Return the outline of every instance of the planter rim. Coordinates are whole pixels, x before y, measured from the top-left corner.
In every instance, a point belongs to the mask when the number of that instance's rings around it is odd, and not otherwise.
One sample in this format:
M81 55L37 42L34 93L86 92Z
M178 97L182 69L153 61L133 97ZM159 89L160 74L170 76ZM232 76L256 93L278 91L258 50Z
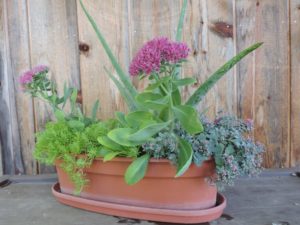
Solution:
M132 162L133 160L133 158L127 157L116 157L111 160L107 161L108 162ZM172 162L168 159L156 159L152 157L153 158L150 158L149 162L154 163L170 163ZM103 161L103 157L97 157L93 160L102 161ZM202 163L204 162L208 162L213 161L213 158L209 158L209 159L203 161ZM77 156L79 157L83 156L86 154L81 154L79 155ZM62 159L57 159L60 160Z

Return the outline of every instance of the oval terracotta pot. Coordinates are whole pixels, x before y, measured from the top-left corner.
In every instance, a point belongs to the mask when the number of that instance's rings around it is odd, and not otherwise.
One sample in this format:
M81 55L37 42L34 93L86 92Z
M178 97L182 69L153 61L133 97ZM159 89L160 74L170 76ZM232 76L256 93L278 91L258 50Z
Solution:
M116 158L108 162L103 162L101 158L96 158L90 168L86 169L85 172L89 181L87 185L80 194L81 197L88 199L131 206L177 210L195 210L208 209L216 206L217 192L216 186L207 181L215 174L215 165L214 160L210 160L204 161L201 167L192 165L182 177L174 178L177 169L167 160L159 160L151 159L145 176L141 181L134 185L130 186L125 183L124 174L132 160L125 158ZM62 161L57 161L56 164L61 193L72 195L74 191L74 186L66 174L59 166Z

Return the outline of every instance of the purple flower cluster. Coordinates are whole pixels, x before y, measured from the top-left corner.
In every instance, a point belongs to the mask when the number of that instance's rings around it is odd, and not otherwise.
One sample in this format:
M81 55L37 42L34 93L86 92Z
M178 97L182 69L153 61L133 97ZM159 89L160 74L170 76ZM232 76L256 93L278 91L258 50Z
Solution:
M139 73L144 73L148 75L153 72L159 72L161 66L163 62L166 62L174 64L179 62L181 60L186 59L190 50L186 44L181 42L176 42L172 41L164 37L156 38L146 43L138 52L132 61L130 65L129 71L130 75L135 76L141 74Z
M36 76L36 75L44 72L48 72L49 68L47 66L43 65L39 65L30 70L25 72L20 76L19 80L20 84L24 85L28 84L32 82L34 76Z

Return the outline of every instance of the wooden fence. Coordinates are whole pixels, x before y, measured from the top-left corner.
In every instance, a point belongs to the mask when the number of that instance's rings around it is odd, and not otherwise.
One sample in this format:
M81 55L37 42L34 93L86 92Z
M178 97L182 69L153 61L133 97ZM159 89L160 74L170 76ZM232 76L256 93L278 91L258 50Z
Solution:
M266 145L265 167L288 167L300 164L300 0L189 0L188 4L183 37L192 50L183 76L195 75L199 84L215 70L238 52L256 42L264 41L264 46L246 58L220 81L210 92L198 108L202 110L208 107L208 113L211 117L221 110L245 118L253 118L256 126L254 133L256 139ZM3 172L10 174L33 174L51 172L52 168L37 164L32 155L35 139L34 132L42 130L45 123L51 116L51 110L41 102L30 98L19 90L18 77L23 71L38 64L47 64L51 69L51 75L58 83L60 91L65 80L82 90L83 106L86 112L90 111L92 103L99 98L101 102L101 111L98 116L102 118L111 117L115 109L125 110L125 105L115 86L104 73L103 66L112 67L79 5L75 0L1 0L0 5L0 145ZM157 36L166 36L174 39L182 1L176 0L84 0L85 5L97 22L121 64L127 69L132 57L145 41ZM134 79L135 86L142 88L145 84ZM189 95L195 87L185 89L185 94Z

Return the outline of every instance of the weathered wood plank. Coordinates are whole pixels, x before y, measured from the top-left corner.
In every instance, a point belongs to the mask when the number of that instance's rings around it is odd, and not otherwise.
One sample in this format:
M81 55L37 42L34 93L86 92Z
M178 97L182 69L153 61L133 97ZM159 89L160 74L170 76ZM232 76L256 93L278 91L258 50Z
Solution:
M187 69L187 74L195 74L198 81L198 86L223 64L234 55L234 50L232 34L233 14L233 10L232 1L222 1L212 0L196 1L190 1L188 7L187 22L184 29L184 34L187 41L191 46L192 50L192 55L190 58L190 69ZM233 71L229 71L227 75L218 82L202 101L198 108L200 112L208 109L207 115L212 118L221 110L227 113L235 114L236 110L236 80ZM193 92L195 88L188 88L187 94Z
M7 10L8 18L7 22L8 26L9 46L11 65L11 73L14 83L13 89L15 93L15 98L17 110L17 118L13 118L18 122L19 133L20 131L21 150L26 174L36 174L37 170L36 162L33 158L32 154L34 149L35 135L33 108L32 98L28 95L24 94L20 89L20 86L18 82L18 78L22 72L28 70L30 67L30 56L27 13L27 8L26 1L21 1L16 0L12 1L7 1Z
M255 63L255 95L254 93L255 109L254 114L256 128L254 132L256 139L266 145L265 164L266 167L285 167L289 166L289 153L290 145L289 141L290 135L290 91L289 50L289 1L283 1L263 0L265 1L256 1L256 6L255 29L256 39L264 42L263 47L256 52Z
M88 21L81 8L78 3L78 26L80 42L88 46L88 51L83 52L80 56L80 67L82 86L82 93L84 110L87 114L91 112L92 106L98 98L100 101L100 112L98 113L98 117L103 118L113 118L115 110L124 111L126 108L122 99L117 89L104 70L104 66L114 73L113 68L94 31ZM92 15L116 57L126 72L128 67L129 52L128 41L128 24L127 1L119 1L115 0L111 1L101 1L101 2L93 0L94 1L83 1L88 11Z
M237 115L242 118L247 119L253 119L254 115L254 106L255 102L254 95L255 82L254 84L255 72L255 58L256 52L255 52L245 58L240 62L236 65L237 81ZM256 1L247 0L245 1L236 1L235 8L235 20L236 30L236 52L239 52L260 40L256 40L256 36L255 32L256 26L255 22L256 8Z
M300 70L300 0L291 0L290 11L290 16L291 38L291 47L290 45L291 53L291 162L291 166L300 166L300 102L299 98L300 94L300 74L299 76Z
M76 1L64 0L43 1L37 0L28 1L30 38L31 54L31 59L32 65L45 64L50 67L51 75L52 79L56 80L58 85L58 90L62 92L64 81L78 88L80 87L79 68L78 41L76 7ZM36 126L36 130L39 131L43 129L44 125L53 115L50 108L40 101L35 101L34 103ZM40 166L39 171L41 173L46 173L54 171L52 167L48 167Z
M3 165L3 169L5 174L23 174L25 171L23 165L21 152L20 135L18 128L17 113L15 98L13 72L12 68L11 53L11 45L9 37L8 18L9 16L7 12L8 6L8 1L1 1L0 6L0 116L1 120L0 133L0 139L1 147L3 154L2 159Z

